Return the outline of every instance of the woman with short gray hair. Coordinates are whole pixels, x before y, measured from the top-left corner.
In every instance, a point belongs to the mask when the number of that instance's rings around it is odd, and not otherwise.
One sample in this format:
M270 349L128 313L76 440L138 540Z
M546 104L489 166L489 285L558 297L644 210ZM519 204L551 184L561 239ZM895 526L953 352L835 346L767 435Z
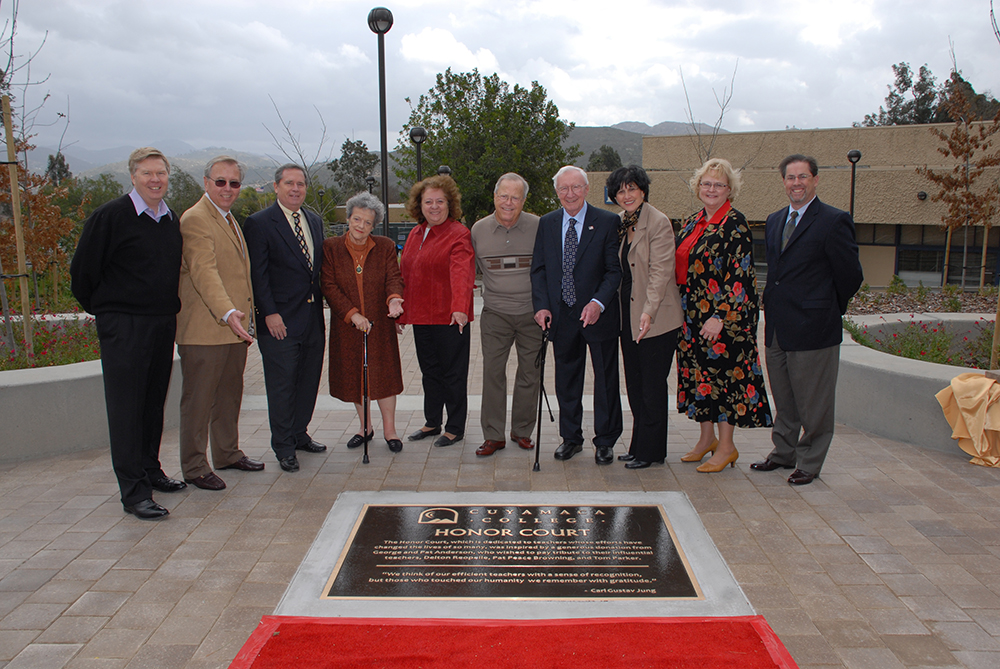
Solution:
M359 430L347 443L348 448L359 447L375 436L369 406L363 406L364 333L368 334L369 398L377 400L382 418L383 435L391 452L398 452L403 448L395 427L396 396L403 391L397 331L394 320L403 314L403 282L397 260L395 244L389 238L371 235L372 230L382 221L384 214L383 204L368 192L360 192L348 200L346 207L348 230L342 237L327 238L323 243L322 289L331 309L331 321L329 347L329 387L331 396L354 404L359 416ZM369 432L364 434L366 415Z

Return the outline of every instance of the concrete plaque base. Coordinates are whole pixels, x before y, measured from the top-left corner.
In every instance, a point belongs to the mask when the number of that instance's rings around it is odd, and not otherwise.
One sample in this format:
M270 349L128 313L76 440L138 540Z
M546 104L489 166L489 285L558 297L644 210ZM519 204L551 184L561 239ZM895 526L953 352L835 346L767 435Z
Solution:
M339 495L324 525L281 600L274 614L329 617L554 618L594 617L750 615L754 614L684 493L372 493L350 492Z

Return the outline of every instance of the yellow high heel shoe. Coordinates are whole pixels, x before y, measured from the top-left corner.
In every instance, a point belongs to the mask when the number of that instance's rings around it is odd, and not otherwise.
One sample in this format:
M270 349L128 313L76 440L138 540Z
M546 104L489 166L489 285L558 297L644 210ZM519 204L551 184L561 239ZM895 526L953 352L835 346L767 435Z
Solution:
M700 462L709 451L714 454L718 446L718 439L712 441L708 449L699 453L694 450L689 451L688 453L682 456L680 460L683 462Z
M727 465L734 467L739 455L738 450L734 449L733 453L725 461L718 465L711 465L707 462L698 466L696 471L704 473L715 473L724 470Z

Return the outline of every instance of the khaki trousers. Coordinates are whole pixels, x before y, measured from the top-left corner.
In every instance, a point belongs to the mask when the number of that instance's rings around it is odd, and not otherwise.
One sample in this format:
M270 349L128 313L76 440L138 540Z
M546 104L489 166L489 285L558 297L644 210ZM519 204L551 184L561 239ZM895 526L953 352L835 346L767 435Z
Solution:
M531 313L519 315L502 314L484 307L480 319L483 366L483 383L481 413L481 423L485 440L506 441L507 383L506 368L511 347L516 346L518 362L513 391L511 419L511 434L517 437L530 437L535 426L539 388L539 371L535 364L536 358L541 347L542 333Z
M239 446L238 424L243 392L243 377L247 356L247 344L243 342L225 345L178 345L182 375L182 392L180 404L180 458L184 479L194 479L213 471L207 460L207 449L210 437L214 467L221 468L234 463L245 456Z

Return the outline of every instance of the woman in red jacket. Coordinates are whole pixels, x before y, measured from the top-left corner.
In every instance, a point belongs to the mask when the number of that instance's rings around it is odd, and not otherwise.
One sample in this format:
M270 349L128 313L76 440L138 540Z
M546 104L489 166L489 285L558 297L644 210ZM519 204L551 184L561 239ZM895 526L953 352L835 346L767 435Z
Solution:
M471 333L469 323L473 320L474 254L469 230L461 223L460 193L454 180L446 175L436 175L414 185L409 194L408 212L419 223L411 232L403 249L400 266L404 282L405 315L399 321L413 325L414 340L423 385L425 425L407 438L413 441L440 434L434 446L449 446L463 439L467 414L467 388ZM447 422L443 421L443 408L447 408Z

